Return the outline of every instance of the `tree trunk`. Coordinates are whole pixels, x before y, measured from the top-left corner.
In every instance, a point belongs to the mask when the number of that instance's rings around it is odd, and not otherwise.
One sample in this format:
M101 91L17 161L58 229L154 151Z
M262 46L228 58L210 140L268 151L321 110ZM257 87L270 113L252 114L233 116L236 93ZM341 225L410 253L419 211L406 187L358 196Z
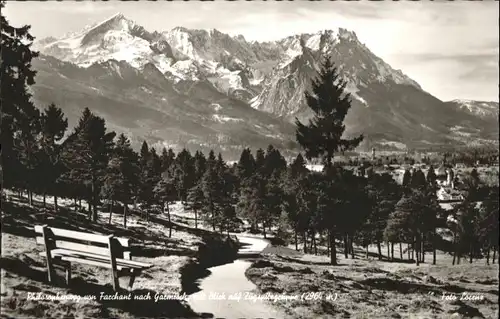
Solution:
M297 228L295 228L294 233L295 249L296 251L300 250L298 248L298 232Z
M112 221L113 205L113 200L111 200L110 206L109 217L108 224L110 224L111 226Z
M493 247L493 253L492 260L492 264L495 264L496 258L496 247Z
M420 264L420 257L419 259L421 246L420 238L420 234L417 234L416 239L416 252L415 250L416 256L416 265L419 266Z
M365 251L365 257L368 261L369 257L369 246L370 245L366 244Z
M43 207L46 208L46 195L47 194L43 193Z
M171 238L172 234L172 226L170 212L169 208L169 204L168 200L166 204L167 208L167 213L169 225L169 238ZM215 230L215 224L213 226L214 228L214 232Z
M431 264L436 265L436 244L437 236L436 229L434 229L433 237L432 238L433 254L433 263Z
M97 222L98 220L98 216L97 205L95 204L93 204L93 208L92 221Z
M92 197L91 195L92 209L93 207L92 214L92 220L93 222L97 222L97 218L96 199L96 187L94 178L93 178L91 187Z
M124 207L123 214L123 227L126 228L127 228L127 204L125 203L123 203Z
M377 244L378 256L379 261L380 260L382 260L382 253L381 248L381 244L378 240Z
M411 254L410 249L411 251L410 247L411 249L410 243L407 243L407 252L408 260L411 260Z
M28 198L29 206L32 207L33 205L32 191L30 190L28 190Z
M457 246L458 248L456 237L456 232L453 232L453 246L452 244L453 250L453 256L452 265L455 265L456 261L457 253Z
M79 202L79 208L81 209L82 208L81 199L80 197Z
M387 260L390 260L390 246L389 242L386 242L387 250Z
M394 260L394 244L395 243L391 242L391 260Z
M60 209L59 208L57 205L57 197L58 196L54 195L54 212L58 213L56 212Z
M198 222L197 213L197 209L194 209L195 219L195 229L198 229Z
M312 241L314 249L314 254L317 255L318 251L317 253L317 248L316 237L314 233L313 232Z
M307 235L305 230L302 235L303 237L303 251L306 255L307 251Z
M355 259L355 254L353 244L353 236L350 236L349 239L349 247L351 255L351 259Z
M265 223L264 222L262 223L263 229L263 237L266 238L266 232Z
M424 235L422 235L421 252L421 262L424 263L425 261L425 239Z
M400 241L399 246L400 254L400 258L401 262L403 259L403 255L402 244Z
M75 196L74 201L74 211L77 212L78 210L77 200Z
M489 264L490 256L490 246L488 245L487 249L486 260L486 264L489 265L490 263Z
M88 208L87 217L90 221L92 213L91 203L89 202L91 202L90 198L87 204Z
M472 242L470 245L469 252L469 262L471 265L473 260L474 248Z
M210 198L210 208L212 220L212 227L214 232L216 231L215 220L215 215L213 202L211 196ZM168 208L168 204L167 202L167 206Z
M347 260L348 258L348 236L346 233L343 237L344 247L344 255Z
M337 265L336 250L335 237L333 231L330 231L329 234L329 238L331 249L331 255L330 257L331 261L331 265Z

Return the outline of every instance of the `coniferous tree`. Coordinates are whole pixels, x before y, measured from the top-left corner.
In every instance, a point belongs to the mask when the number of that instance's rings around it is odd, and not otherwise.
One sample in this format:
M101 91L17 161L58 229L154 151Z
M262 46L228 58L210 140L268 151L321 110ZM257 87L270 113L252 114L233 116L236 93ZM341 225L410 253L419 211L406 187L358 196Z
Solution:
M236 168L237 175L240 181L241 182L248 178L254 173L255 169L255 160L249 148L245 148L242 152Z
M248 219L251 225L252 231L256 231L259 223L265 215L265 196L266 186L265 182L262 177L258 174L254 174L245 180L241 188L241 194L239 198L238 204L238 208L241 213L241 215Z
M299 227L299 217L298 213L299 209L297 200L296 195L298 188L298 181L301 175L295 175L292 168L290 166L289 168L283 182L283 193L282 210L287 214L287 218L293 231L294 235L294 239L295 249L298 250L298 235L300 230Z
M158 204L158 200L155 196L154 188L162 178L161 158L157 155L155 148L151 147L148 152L147 159L144 166L142 173L142 201L143 205L142 208L142 212L146 212L146 219L149 220L149 215L154 206Z
M299 203L297 199L297 195L300 185L299 181L308 174L308 170L305 165L305 161L300 153L288 167L282 183L282 194L283 198L282 203L282 209L286 215L294 233L294 241L296 250L298 250L298 237L299 233L302 233L300 228L301 222L299 212Z
M195 169L194 162L193 158L190 153L187 149L183 149L177 156L174 163L172 167L172 176L174 179L179 198L182 202L186 202L187 194L188 190L194 185L195 179Z
M313 112L313 116L307 125L302 124L297 118L296 121L297 128L296 133L297 141L305 151L306 159L321 158L324 165L328 167L332 165L334 156L336 152L343 152L353 149L358 146L363 139L362 135L353 139L342 139L345 128L343 123L346 115L351 106L350 94L345 91L347 82L341 78L331 59L326 58L322 65L318 79L314 80L312 84L312 92L306 92L305 96L308 106Z
M407 168L404 172L402 182L403 187L409 187L411 182L411 173Z
M105 175L113 143L115 132L106 132L105 120L95 115L86 107L72 135L66 141L63 153L64 163L68 169L68 173L71 178L77 178L85 184L88 190L88 197L89 208L92 208L92 212L91 217L93 221L97 221L97 208L100 198L100 190L102 179Z
M207 158L207 161L206 166L208 170L208 167L215 167L216 159L216 158L215 154L213 150L210 150L209 154Z
M307 174L308 170L306 166L306 163L302 155L299 153L290 166L289 170L292 178L295 178L301 175Z
M468 251L470 262L471 264L474 254L474 248L476 247L479 237L478 230L480 223L480 212L476 204L476 203L465 200L456 209L458 210L457 219L457 235L456 247L457 263L459 264L463 253Z
M262 173L263 170L265 165L265 151L259 148L256 152L255 161L255 171L258 172Z
M150 199L152 198L152 191L153 185L150 183L149 174L148 162L150 162L150 151L149 146L146 141L143 141L140 149L139 156L140 182L140 186L137 192L136 205L138 200L142 203L146 203Z
M434 167L431 165L429 168L429 170L426 177L427 184L429 185L431 189L435 189L437 185L436 186L437 177L435 173Z
M490 251L493 250L493 255L492 262L495 263L495 255L498 250L499 234L499 226L498 222L499 218L499 189L497 185L492 187L488 187L486 197L482 205L480 213L480 219L478 227L478 233L480 237L479 239L483 248L486 252L487 263L489 264L490 258Z
M205 171L206 171L207 161L203 153L197 150L194 156L194 179L193 184L197 184L201 179Z
M427 182L424 173L419 169L415 170L414 170L411 176L410 185L414 188L420 188L422 189L426 188L427 184Z
M119 191L119 188L122 182L121 174L120 169L120 160L117 154L114 151L108 164L107 172L103 178L103 184L101 190L101 197L107 200L109 205L109 215L108 224L112 224L112 213L113 215L114 204L117 199ZM126 222L124 222L124 227L126 227ZM123 219L126 220L126 218Z
M57 196L62 192L58 187L58 181L63 171L62 165L60 161L61 141L68 127L68 120L64 116L62 110L51 103L45 110L41 118L41 128L42 136L40 141L41 149L43 156L42 174L41 174L44 186L42 188L42 192L45 206L45 197L47 192L54 196L55 209L57 210Z
M279 177L286 169L287 165L286 161L282 156L279 151L272 146L273 145L269 145L266 151L264 163L263 162L262 172L265 177L269 177L274 176Z
M401 192L399 187L390 174L386 174L379 175L375 174L372 178L368 179L366 187L368 198L367 204L368 202L371 208L371 212L361 228L361 236L364 240L363 244L368 245L366 244L376 243L380 260L382 258L380 245L384 238L384 231L387 225L387 221L397 202L401 197ZM398 239L403 240L404 236L397 234L397 236L386 236L386 239Z
M407 192L396 205L394 212L390 214L385 232L397 238L408 238L413 245L416 255L416 260L417 267L423 259L423 249L425 241L425 235L432 231L436 226L434 219L437 213L436 210L437 203L430 202L426 193L421 190L414 189Z
M188 192L187 198L188 208L193 210L193 211L195 215L195 227L197 230L198 226L198 213L201 211L205 204L205 199L202 186L199 182L196 185L191 188Z
M201 181L201 185L204 196L206 203L203 208L202 211L206 219L210 222L212 226L212 230L215 231L218 219L218 215L217 204L220 199L219 177L216 165L216 158L212 159L212 156L215 157L213 153L214 152L210 152L208 161L207 162L208 166L203 176Z
M0 133L1 147L2 187L20 187L23 180L22 168L14 142L15 136L26 135L30 129L28 123L40 119L35 117L37 111L31 102L31 95L27 88L34 84L36 72L32 67L31 60L39 55L31 49L34 39L30 33L30 26L13 27L3 15L3 8L6 2L0 2L0 20L2 61L0 68L1 79L0 83L1 99L0 105L1 109Z
M31 101L27 101L23 106L22 104L23 112L19 117L17 123L18 130L14 135L13 144L15 153L20 164L18 174L19 180L18 182L20 186L28 191L28 195L29 205L32 206L32 194L38 179L37 173L37 169L42 163L41 153L39 141L41 129L40 124L40 112L34 106Z
M141 171L145 169L146 166L150 156L150 150L148 145L146 141L142 141L144 142L142 143L139 156L140 160L140 165Z
M161 164L161 171L164 172L168 170L174 161L175 159L175 155L174 151L170 148L168 150L165 148L163 148L160 156Z
M129 140L124 134L120 134L118 137L109 162L107 172L104 179L102 194L107 197L110 202L110 210L109 223L111 223L113 205L114 201L120 201L123 206L123 226L126 227L127 223L127 206L132 203L132 199L136 191L140 184L140 171L138 154L136 154L132 148Z
M311 173L304 176L298 180L298 186L296 196L298 209L296 219L297 217L298 228L302 236L304 253L308 253L307 246L307 238L313 225L314 217L316 213L326 215L324 211L318 211L318 190L328 190L327 185L318 186L318 183L322 182L319 175L315 173ZM325 223L328 224L329 219L325 217ZM331 200L328 204L323 206L328 206L332 204ZM332 264L336 264L335 260ZM329 217L333 217L330 214Z
M170 210L170 205L175 199L177 195L176 193L175 180L170 174L169 172L164 172L161 177L156 184L153 190L153 192L155 199L160 205L162 212L166 208L169 225L169 239L172 235L172 226Z

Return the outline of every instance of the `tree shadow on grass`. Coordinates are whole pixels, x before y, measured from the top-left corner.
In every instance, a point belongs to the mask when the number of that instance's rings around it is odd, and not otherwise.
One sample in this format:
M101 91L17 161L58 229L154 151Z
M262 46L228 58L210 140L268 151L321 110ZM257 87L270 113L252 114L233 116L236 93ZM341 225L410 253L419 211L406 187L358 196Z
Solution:
M87 296L92 295L96 297L95 301L101 305L103 309L100 315L106 315L112 307L113 308L126 312L135 317L151 317L174 318L195 318L210 317L212 314L197 314L186 304L178 300L155 300L156 291L145 289L136 289L130 292L134 296L143 295L149 295L152 299L144 300L107 300L101 299L101 293L107 295L114 295L115 293L110 284L103 285L85 280L80 277L73 278L69 287L65 285L61 277L56 275L55 283L49 285L66 289L68 293L81 296ZM9 272L31 280L47 284L47 272L30 267L30 263L36 266L42 266L31 258L27 263L18 259L6 258L1 258L1 268ZM34 292L40 291L40 288L30 285L23 284L15 287L19 290ZM123 290L117 293L121 295L127 295L129 291ZM55 294L49 291L48 294Z
M181 256L195 256L196 252L188 248L179 247L179 240L158 236L158 234L149 234L147 230L132 227L128 228L124 228L120 225L103 223L95 223L90 221L85 214L79 212L71 211L61 206L57 213L39 207L21 206L17 203L8 202L3 204L2 225L2 231L16 236L31 238L37 237L34 231L34 225L42 225L46 224L50 227L93 233L112 234L116 236L129 238L132 240L131 251L133 256L140 257L154 257L174 255ZM165 245L158 247L158 239L162 239ZM157 221L162 221L158 217Z
M208 277L211 273L206 267L196 262L192 262L187 264L181 268L181 280L182 292L183 292L189 295L201 291L199 284L201 279Z

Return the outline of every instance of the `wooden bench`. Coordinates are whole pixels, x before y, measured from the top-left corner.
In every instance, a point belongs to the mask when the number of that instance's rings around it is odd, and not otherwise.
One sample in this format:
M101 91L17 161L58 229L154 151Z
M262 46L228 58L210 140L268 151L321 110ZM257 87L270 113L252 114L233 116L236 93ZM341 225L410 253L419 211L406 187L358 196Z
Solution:
M73 262L106 268L110 269L113 288L117 292L120 288L119 281L119 277L126 276L130 277L128 287L132 288L136 276L140 275L143 269L152 268L151 264L131 260L130 248L130 243L129 239L103 235L53 228L46 226L36 225L34 229L37 236L36 239L37 244L45 245L45 252L39 253L46 258L49 282L53 282L54 278L54 265L60 265L65 269L66 275L66 283L69 284L71 277L71 263Z

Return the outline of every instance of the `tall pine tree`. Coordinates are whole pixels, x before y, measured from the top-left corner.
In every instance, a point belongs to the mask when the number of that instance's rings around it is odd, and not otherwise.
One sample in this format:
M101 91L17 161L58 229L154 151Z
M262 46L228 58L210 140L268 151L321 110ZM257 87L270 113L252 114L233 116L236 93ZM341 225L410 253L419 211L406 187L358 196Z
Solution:
M297 141L305 151L306 159L321 158L325 167L331 167L335 153L347 151L353 149L358 146L363 139L362 135L352 139L343 139L342 136L345 130L344 120L351 105L350 94L345 91L347 82L341 78L337 69L330 58L326 58L322 64L322 68L317 79L313 80L312 85L312 92L305 92L306 103L313 113L313 117L309 121L306 126L296 118L297 131L296 129L296 137Z

